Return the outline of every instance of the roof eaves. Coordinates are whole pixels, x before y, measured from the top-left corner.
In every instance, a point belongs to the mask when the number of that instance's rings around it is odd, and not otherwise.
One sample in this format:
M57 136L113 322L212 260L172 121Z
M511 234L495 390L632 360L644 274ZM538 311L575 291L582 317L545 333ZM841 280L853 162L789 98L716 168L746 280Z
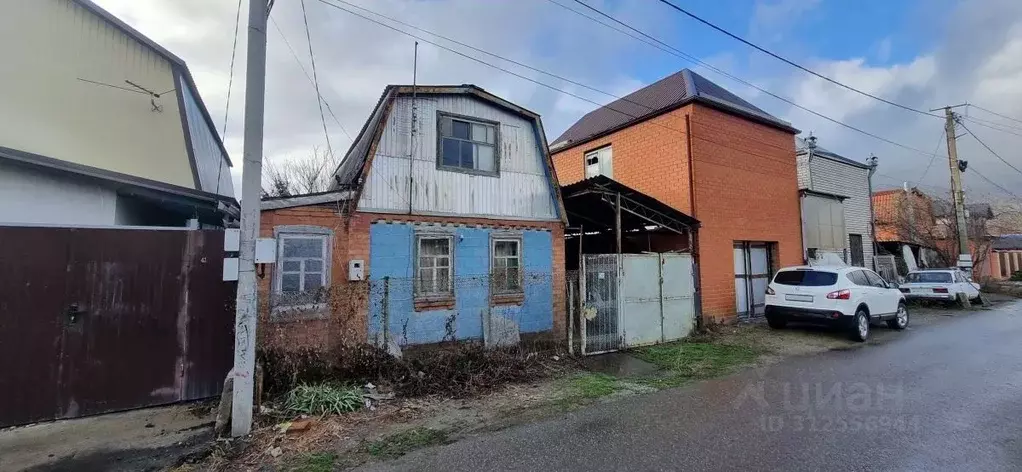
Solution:
M762 113L701 92L694 97L703 103L725 111L730 111L740 115L780 129L795 134L801 133L801 130L795 128L788 122L767 114Z

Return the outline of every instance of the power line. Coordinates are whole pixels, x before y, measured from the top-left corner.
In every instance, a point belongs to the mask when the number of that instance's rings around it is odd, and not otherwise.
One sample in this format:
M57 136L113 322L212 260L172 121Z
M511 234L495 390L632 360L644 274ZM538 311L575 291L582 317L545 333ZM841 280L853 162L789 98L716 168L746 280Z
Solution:
M1005 164L1020 174L1022 174L1022 170L1021 170L1010 163L998 154L974 133L965 126L965 124L958 120L958 124L964 129L978 142L992 154Z
M1017 199L1022 199L1022 197L1020 197L1009 190L994 182L990 179L985 176L974 169L972 169L972 173L978 176L990 184L1004 192L1009 195Z
M923 173L919 178L919 182L923 181L928 173L937 156L937 151L939 148L941 143L944 139L946 135L946 130L942 129L940 137L936 146L934 150L933 155L930 159Z
M676 48L600 10L579 0L574 0L579 4L614 22L627 28L660 45L655 47L683 59L702 66L721 75L743 84L814 115L836 124L889 144L919 153L925 156L931 156L931 153L899 143L822 114L799 104L788 98L781 96L733 75ZM596 20L575 10L562 5L554 0L547 0L584 17L621 32L607 24Z
M315 82L302 62L287 38L273 17L271 15L270 21L273 25L298 65L309 82L315 88ZM354 143L354 140L338 119L328 101L319 93L317 88L317 95L325 106L327 111L341 130L350 141Z
M961 117L980 126L1016 136L1022 137L1022 127L1015 127L1005 124L987 120L983 120L975 117L962 115Z
M328 130L327 129L321 96L318 82L318 78L314 53L311 38L311 34L305 4L305 0L300 1L302 10L304 26L307 39L312 71L313 80L317 98L317 103L327 147L328 155L333 159L333 153Z
M1022 120L1017 119L991 110L971 103L968 103L967 105L978 109L1002 118L1022 124Z
M686 10L667 0L658 0L662 3L716 30L755 49L790 65L803 71L846 89L862 95L899 108L920 114L933 117L940 117L940 116L929 112L897 103L869 93L845 84L803 66L751 42L720 27ZM580 0L574 0L576 1L585 4Z
M600 103L574 93L556 87L464 53L425 38L413 34L382 22L378 21L325 0L316 0L326 5L348 13L399 33L419 40L475 62L544 87L559 93L578 99L597 106L605 106ZM772 160L784 164L790 164L761 154L757 154L746 149L735 148L724 143L696 135L692 138L709 142L733 149L739 150L748 154ZM641 117L630 114L607 105L606 107L611 110L633 119L637 119ZM649 122L653 124L674 132L685 134L684 131L651 121ZM749 138L749 139L775 148L788 150L785 148ZM610 96L614 95L604 92ZM493 56L501 58L501 56Z
M240 25L240 16L242 8L242 0L239 0L237 8L233 43L229 71L229 79L226 100L224 116L223 130L221 134L225 141L228 122L231 93L233 85L233 79L236 56Z

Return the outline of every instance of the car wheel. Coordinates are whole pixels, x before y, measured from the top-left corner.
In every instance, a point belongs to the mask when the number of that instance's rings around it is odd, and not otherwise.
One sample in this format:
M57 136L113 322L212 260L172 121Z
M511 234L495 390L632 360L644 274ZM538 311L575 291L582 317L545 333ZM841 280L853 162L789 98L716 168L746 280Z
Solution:
M852 329L852 340L860 342L864 342L869 339L870 329L870 322L869 317L865 310L860 308L855 314Z
M909 315L906 307L904 303L899 303L897 313L895 318L887 321L887 325L892 329L901 330L905 329L908 325L909 321Z
M787 320L781 317L767 317L768 324L770 328L775 329L782 329L786 327Z

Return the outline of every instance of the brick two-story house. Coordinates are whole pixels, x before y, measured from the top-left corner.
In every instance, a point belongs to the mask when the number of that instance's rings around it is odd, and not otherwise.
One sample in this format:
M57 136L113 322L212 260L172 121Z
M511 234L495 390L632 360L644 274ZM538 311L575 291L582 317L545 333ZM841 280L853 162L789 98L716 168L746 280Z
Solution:
M551 147L557 175L562 185L602 174L656 198L702 222L694 249L698 261L702 316L709 321L725 321L762 312L766 284L775 268L802 263L800 212L794 136L800 131L712 82L686 69L667 77L587 114L555 140Z

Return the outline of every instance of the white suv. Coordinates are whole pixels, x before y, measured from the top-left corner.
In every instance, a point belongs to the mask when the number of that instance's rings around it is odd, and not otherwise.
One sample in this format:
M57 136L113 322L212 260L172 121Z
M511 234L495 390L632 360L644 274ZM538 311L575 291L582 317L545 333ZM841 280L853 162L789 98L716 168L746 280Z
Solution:
M958 293L964 294L970 301L981 302L978 284L971 282L968 277L955 267L948 269L927 269L909 272L904 283L899 286L900 290L908 300L926 299L952 302L958 300Z
M788 321L796 321L837 324L848 328L853 340L867 341L870 331L870 322L876 320L886 320L889 327L900 330L908 326L909 318L904 295L873 271L859 267L792 267L779 270L766 290L765 314L771 328L779 329L784 327Z

